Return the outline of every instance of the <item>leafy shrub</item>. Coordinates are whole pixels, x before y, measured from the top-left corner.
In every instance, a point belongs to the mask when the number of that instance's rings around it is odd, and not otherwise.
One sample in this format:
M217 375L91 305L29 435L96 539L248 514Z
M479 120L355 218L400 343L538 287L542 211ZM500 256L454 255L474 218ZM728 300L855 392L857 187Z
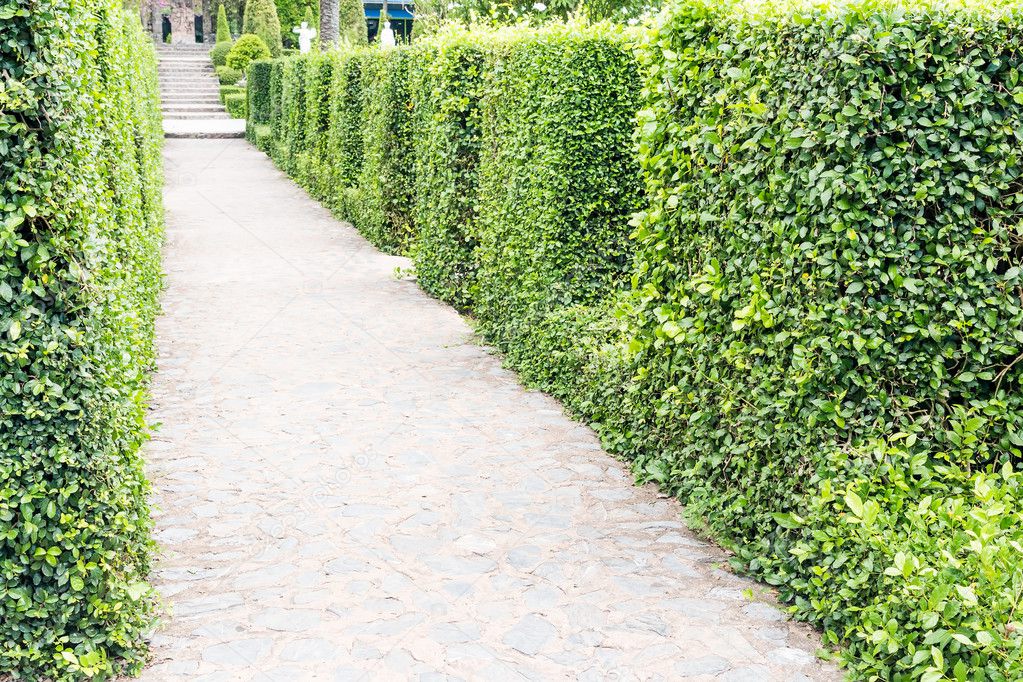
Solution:
M389 253L404 253L413 235L412 209L414 205L412 147L413 121L409 88L410 48L388 50L368 50L361 63L363 165L361 172L353 188L342 193L338 206L339 214L349 220L376 246Z
M225 108L228 114L231 118L242 119L246 118L246 94L239 92L235 93L227 94L224 99Z
M364 97L362 87L362 70L368 54L365 50L337 54L331 82L328 91L328 124L326 148L331 174L329 179L330 185L338 189L324 197L326 204L336 210L341 196L346 189L355 185L362 172L364 157L362 129Z
M281 32L281 26L274 0L246 0L243 15L242 33L257 35L270 52L267 56L278 57L282 55L283 47ZM243 65L234 68L245 69ZM252 57L255 59L264 57Z
M252 61L270 58L271 53L264 41L258 35L246 34L240 36L228 53L226 59L226 65L230 68L244 72Z
M313 196L322 199L328 195L331 189L329 182L331 160L327 155L327 145L330 109L329 92L336 60L336 56L326 53L311 55L306 70L305 98L303 127L305 144L298 154L297 171L301 184L308 189Z
M647 76L639 142L650 204L637 221L638 260L631 332L633 384L618 432L641 474L670 488L734 550L742 567L777 585L797 616L824 625L829 643L844 644L852 675L866 679L1022 679L1020 626L1011 624L1023 587L1018 470L1023 440L1021 263L1019 133L1023 128L1023 93L1018 70L1018 19L990 9L869 3L827 10L806 6L757 12L697 0L674 8L647 37L641 54Z
M368 43L368 27L366 22L365 9L361 0L339 0L339 41L342 45L352 48L364 46Z
M482 102L482 129L477 218L474 227L478 265L474 311L479 319L479 331L508 354L512 363L529 371L519 360L518 352L532 347L531 330L560 307L597 304L626 285L628 218L639 206L641 179L632 151L633 121L638 102L639 82L635 61L617 36L600 29L580 30L556 26L542 31L513 32L496 41L490 56Z
M250 63L246 75L247 111L247 137L251 142L256 143L254 128L258 125L268 125L270 118L270 93L269 82L273 64L268 60L257 60Z
M330 55L307 55L274 61L269 86L271 139L274 145L267 151L276 163L334 209L342 219L349 220L375 244L391 252L403 252L413 233L412 135L413 121L408 83L413 48L387 50L365 49ZM316 168L315 179L308 171L309 152L313 149L324 156Z
M411 248L419 284L427 292L461 309L469 309L474 298L476 271L476 240L471 228L476 221L480 142L480 115L479 104L483 89L486 51L483 42L467 31L436 36L423 53L424 67L416 72L418 76L411 85L415 116L415 215L419 233Z
M219 97L221 102L224 103L228 95L240 93L244 94L246 91L244 87L232 85L223 85L219 87Z
M234 86L240 81L243 75L243 72L229 66L222 66L215 69L220 85Z
M296 57L283 60L283 71L281 85L281 126L282 136L278 139L274 157L282 168L291 175L297 174L297 155L304 150L304 140L305 134L304 119L306 78L305 73L309 59Z
M0 23L0 66L6 86L0 96L0 201L5 208L0 235L0 573L0 678L79 679L138 671L147 656L143 635L153 623L154 597L146 582L151 544L147 488L139 452L146 435L144 400L148 371L154 362L153 330L160 279L159 251L162 227L161 131L154 50L137 17L112 0L39 0L28 10L9 11Z
M218 44L226 42L228 43L232 42L232 37L226 14L226 10L222 2L218 9L216 29L216 43Z
M228 55L232 50L234 43L230 40L217 42L211 50L210 53L211 61L215 67L221 67L226 65Z

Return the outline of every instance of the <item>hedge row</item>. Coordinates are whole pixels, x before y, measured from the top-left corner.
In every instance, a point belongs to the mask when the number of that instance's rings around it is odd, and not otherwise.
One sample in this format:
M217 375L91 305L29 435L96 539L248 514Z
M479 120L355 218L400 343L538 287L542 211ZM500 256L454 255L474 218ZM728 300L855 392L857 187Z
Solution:
M744 568L778 586L797 616L823 624L830 644L846 643L854 677L893 679L1017 680L1023 678L1017 608L1023 594L1023 479L1018 472L1023 448L1023 300L1020 157L1023 144L1022 23L1014 11L921 3L853 4L831 9L802 4L759 10L693 0L667 13L645 38L640 53L646 75L639 144L649 203L636 222L637 263L629 329L631 373L635 376L623 409L624 447L643 476L666 485L733 548Z
M620 37L601 27L442 34L406 49L331 54L326 123L293 131L297 68L284 61L261 67L269 75L250 79L250 100L268 103L250 123L251 136L290 173L292 151L276 140L316 141L317 167L298 180L381 247L411 253L424 289L475 315L481 335L499 347L525 380L552 393L599 430L608 449L633 459L636 473L680 496L689 514L735 554L736 566L777 586L796 617L820 624L857 678L1009 680L1023 677L1017 607L1023 594L1021 492L1023 325L1018 175L1023 88L1019 83L1018 19L989 10L872 3L828 9L808 4L759 10L695 0L668 9L638 38L638 65Z
M154 360L153 329L159 288L162 223L161 131L154 51L135 14L112 0L36 0L29 9L10 8L0 25L0 70L5 74L0 102L0 204L5 207L0 225L0 600L0 677L74 679L138 670L145 657L143 633L152 623L154 600L147 584L151 526L139 449L146 436L144 408L147 374Z

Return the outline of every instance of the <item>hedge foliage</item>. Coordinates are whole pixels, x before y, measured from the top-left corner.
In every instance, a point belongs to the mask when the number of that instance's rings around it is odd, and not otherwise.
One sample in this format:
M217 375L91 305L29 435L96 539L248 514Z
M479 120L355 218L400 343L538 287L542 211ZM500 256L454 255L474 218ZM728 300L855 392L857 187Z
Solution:
M240 119L245 119L247 114L246 107L246 95L241 92L236 93L229 93L224 96L224 103L226 111L231 118Z
M244 73L250 63L257 60L271 58L271 51L260 36L253 34L244 34L233 44L226 56L225 61L226 66Z
M233 47L234 43L230 39L217 42L210 51L210 57L214 67L219 67L226 66L227 62L227 58Z
M246 0L243 13L242 34L256 34L267 47L272 57L280 57L283 52L282 29L276 6L275 0Z
M75 679L139 670L146 654L142 635L151 625L155 602L146 581L151 543L147 490L139 449L147 435L144 410L147 374L154 361L153 332L159 286L162 221L161 131L155 53L135 14L112 0L36 0L30 10L9 6L0 25L0 69L5 75L0 97L0 190L0 396L0 677Z
M1014 14L942 6L854 4L827 11L803 5L758 12L697 1L678 6L647 35L641 53L647 78L640 121L640 152L650 203L637 222L638 255L630 333L634 382L627 405L628 450L642 474L669 487L735 549L742 566L778 586L797 616L823 624L832 643L849 643L847 658L856 676L890 679L1021 679L1021 634L1011 623L1023 592L1020 458L1023 447L1023 395L1019 390L1023 336L1019 163L1023 125L1019 21Z
M218 7L215 39L217 44L228 42L232 42L232 37L226 14L226 10L222 2Z
M381 247L411 253L424 289L474 314L481 335L502 349L526 381L550 391L598 429L608 449L633 460L637 475L678 495L694 518L734 553L736 566L776 586L796 617L820 624L857 679L1023 680L1018 606L1023 594L1021 499L1023 304L1018 161L1022 132L1018 15L993 9L868 2L828 8L812 3L747 8L727 2L688 0L667 9L639 37L634 58L619 35L603 26L439 33L408 48L331 53L330 84L311 92L307 72L275 61L249 98L268 103L249 128L282 167L295 173L281 139L297 140L318 165L298 180ZM327 93L312 119L288 114Z
M241 81L244 72L238 69L227 66L221 66L219 67L215 67L215 72L221 86L235 86Z
M419 284L429 293L461 309L470 309L476 290L476 238L471 228L476 223L481 129L480 108L486 64L486 45L475 35L465 31L436 38L426 49L424 68L417 71L411 87L416 96L414 126L418 133L414 136L415 218L418 235L411 248Z

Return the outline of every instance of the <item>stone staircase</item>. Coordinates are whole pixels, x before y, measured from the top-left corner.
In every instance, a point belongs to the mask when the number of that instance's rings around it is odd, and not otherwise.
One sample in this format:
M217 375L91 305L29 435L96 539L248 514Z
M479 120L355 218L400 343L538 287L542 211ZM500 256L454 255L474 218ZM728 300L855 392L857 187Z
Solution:
M219 98L219 84L209 56L210 45L202 44L157 45L159 78L165 138L231 138L244 136L245 124L244 120L233 120L227 114Z

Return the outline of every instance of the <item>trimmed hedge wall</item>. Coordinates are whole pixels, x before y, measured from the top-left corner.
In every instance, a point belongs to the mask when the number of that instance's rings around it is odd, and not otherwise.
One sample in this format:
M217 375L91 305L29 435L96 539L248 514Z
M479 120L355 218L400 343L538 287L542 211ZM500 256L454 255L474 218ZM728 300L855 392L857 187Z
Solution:
M1012 680L1023 678L1018 602L1023 591L1023 517L1021 503L1023 308L1018 160L1023 128L1017 18L991 10L867 4L824 9L808 4L757 10L693 0L668 9L637 39L638 66L619 35L601 26L442 33L406 49L334 53L322 169L331 181L313 192L382 248L410 251L424 289L474 314L480 334L503 350L523 379L554 394L599 431L608 449L634 460L636 475L681 497L690 515L735 554L735 566L776 586L796 617L821 625L857 679ZM287 111L289 89L267 79L271 111ZM286 134L285 116L270 114L275 140ZM638 118L638 164L632 155L634 118Z
M143 636L153 623L154 597L146 582L151 544L147 491L139 449L147 436L144 407L148 372L154 363L153 331L159 287L162 222L161 131L155 53L136 16L111 0L37 0L30 10L13 10L0 23L0 70L5 73L0 109L0 204L6 206L0 226L0 593L0 676L73 680L139 670L147 654Z
M461 309L469 309L475 297L477 262L475 251L477 242L472 229L476 223L481 129L479 104L482 97L486 64L486 47L473 33L457 32L436 39L424 48L424 67L417 70L410 85L415 102L414 110L415 218L418 235L411 248L419 284L428 293Z
M477 219L472 229L476 235L477 289L473 308L483 335L508 354L510 361L530 380L535 364L546 365L548 360L535 352L546 318L569 306L597 304L627 285L629 217L640 207L641 178L632 150L633 121L638 104L639 81L635 60L619 38L600 29L574 30L556 27L541 31L512 33L510 38L495 41L486 66L487 80L480 105L482 122Z
M1023 588L1021 491L1023 304L1020 153L1023 124L1019 18L994 10L867 3L826 10L802 5L758 13L698 0L677 6L646 36L641 53L646 79L639 145L650 203L637 222L638 259L630 329L632 384L620 431L641 475L669 487L733 549L742 567L778 586L797 616L823 624L830 642L848 644L846 659L855 678L1013 680L1023 679L1020 627L1012 624Z

